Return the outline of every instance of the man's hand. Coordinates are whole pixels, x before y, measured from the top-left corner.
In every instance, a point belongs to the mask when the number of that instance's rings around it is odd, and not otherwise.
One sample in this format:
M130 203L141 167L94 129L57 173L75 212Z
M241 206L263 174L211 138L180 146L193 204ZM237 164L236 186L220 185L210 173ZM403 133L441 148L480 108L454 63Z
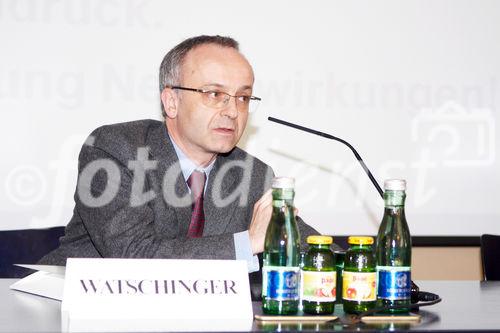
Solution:
M263 252L264 248L264 243L266 231L271 218L272 212L272 191L270 188L255 204L253 210L253 214L251 222L248 231L253 254L257 254Z

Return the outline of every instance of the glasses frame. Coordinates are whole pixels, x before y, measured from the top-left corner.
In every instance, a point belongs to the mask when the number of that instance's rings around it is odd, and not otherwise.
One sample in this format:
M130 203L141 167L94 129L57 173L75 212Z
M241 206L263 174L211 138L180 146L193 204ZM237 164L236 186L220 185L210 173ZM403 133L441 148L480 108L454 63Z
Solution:
M223 94L229 97L227 100L226 104L224 106L219 109L221 109L228 105L229 101L231 97L235 98L236 102L238 97L248 97L250 101L249 102L253 100L260 102L261 98L254 96L238 95L240 96L234 95L232 95L222 91L219 91L207 89L202 89L192 88L180 86L168 86L167 88L180 90L191 91L200 93L204 94L212 92L215 92ZM251 114L253 112L247 111ZM238 102L235 103L238 105ZM249 106L248 111L250 108Z

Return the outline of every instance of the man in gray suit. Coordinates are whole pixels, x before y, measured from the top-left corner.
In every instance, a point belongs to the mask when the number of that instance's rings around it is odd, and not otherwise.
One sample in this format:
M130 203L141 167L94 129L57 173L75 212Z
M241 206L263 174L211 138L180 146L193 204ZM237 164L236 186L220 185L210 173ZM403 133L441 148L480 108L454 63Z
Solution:
M177 258L246 259L251 272L260 269L255 256L263 251L265 234L272 210L272 198L269 190L274 171L266 164L236 147L246 125L249 111L260 99L252 96L254 77L252 67L239 51L237 42L230 38L217 36L198 36L184 41L167 53L160 66L160 88L162 108L165 121L143 120L100 127L93 132L83 146L79 158L79 173L73 217L67 226L59 248L45 256L39 263L64 265L67 257L144 258ZM298 219L302 238L317 232ZM196 181L201 190L193 190L190 180L195 173L202 176ZM193 211L193 195L201 199L201 209ZM190 195L197 191L201 194Z

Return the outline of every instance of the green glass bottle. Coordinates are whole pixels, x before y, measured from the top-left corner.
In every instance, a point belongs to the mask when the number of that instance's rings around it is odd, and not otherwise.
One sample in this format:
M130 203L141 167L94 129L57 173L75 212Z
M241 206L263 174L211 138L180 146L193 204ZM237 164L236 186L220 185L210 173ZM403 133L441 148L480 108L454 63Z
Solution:
M406 180L387 180L384 184L384 196L385 206L384 215L378 232L376 250L376 254L378 281L378 301L382 306L391 305L411 305L411 238L409 228L406 219L404 206L406 195ZM390 313L408 313L408 308L387 310Z
M352 236L347 239L350 247L346 253L344 262L342 295L344 312L349 313L360 313L366 311L375 307L376 303L376 278L377 278L375 257L372 249L373 237Z
M309 248L304 258L304 265L302 268L301 287L302 295L302 304L304 313L320 315L333 313L336 299L336 273L335 258L333 253L330 248L333 241L332 237L326 236L308 236L307 241Z
M294 178L276 177L272 183L273 209L272 216L266 232L264 249L262 275L263 273L262 300L263 313L272 314L284 315L297 313L299 304L299 287L300 273L299 269L300 245L300 238L294 214L293 200L294 198Z

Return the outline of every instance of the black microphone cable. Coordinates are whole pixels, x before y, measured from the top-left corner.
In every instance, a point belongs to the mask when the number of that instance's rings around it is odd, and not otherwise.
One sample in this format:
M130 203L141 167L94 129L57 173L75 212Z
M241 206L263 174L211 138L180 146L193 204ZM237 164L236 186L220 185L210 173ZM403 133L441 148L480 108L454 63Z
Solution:
M433 305L438 303L442 301L439 295L428 292L419 292L418 296L419 300L417 303L401 305L392 305L376 307L372 309L363 312L357 315L360 317L372 315L376 313L383 312L389 310L404 309L413 310L418 309L421 307Z

